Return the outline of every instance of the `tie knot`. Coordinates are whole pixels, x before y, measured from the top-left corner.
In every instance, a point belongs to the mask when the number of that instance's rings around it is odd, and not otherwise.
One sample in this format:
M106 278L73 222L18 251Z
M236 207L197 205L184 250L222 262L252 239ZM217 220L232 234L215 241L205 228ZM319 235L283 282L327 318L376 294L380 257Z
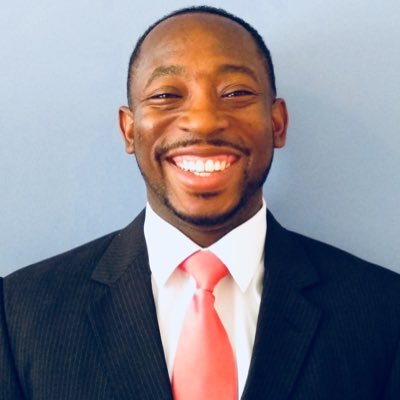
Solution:
M198 289L213 291L216 285L222 278L228 274L228 271L226 267L216 255L210 251L203 251L201 250L194 253L185 260L180 266L180 268L189 273L194 279Z

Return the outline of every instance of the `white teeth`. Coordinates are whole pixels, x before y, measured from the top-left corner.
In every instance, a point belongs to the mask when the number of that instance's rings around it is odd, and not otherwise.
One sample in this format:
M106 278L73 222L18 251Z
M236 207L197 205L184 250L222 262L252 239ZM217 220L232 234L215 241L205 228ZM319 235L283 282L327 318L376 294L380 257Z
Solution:
M197 160L195 166L195 171L199 173L204 172L204 164L202 160Z
M219 161L220 160L214 161L210 159L204 161L200 159L194 160L190 160L186 159L177 163L177 166L183 170L191 172L199 176L209 176L213 172L222 171L228 168L231 164L225 160Z
M207 160L205 164L205 171L210 172L212 172L214 169L214 164L212 160Z
M209 176L212 174L208 172L193 172L195 175L204 177Z

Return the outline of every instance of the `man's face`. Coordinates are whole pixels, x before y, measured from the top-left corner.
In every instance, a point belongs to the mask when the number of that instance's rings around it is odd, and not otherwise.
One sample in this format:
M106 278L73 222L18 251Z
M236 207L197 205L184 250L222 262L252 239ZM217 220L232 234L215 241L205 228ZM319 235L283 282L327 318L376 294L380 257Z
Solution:
M262 187L272 161L274 147L283 147L285 140L287 119L285 104L280 98L274 102L263 61L250 34L239 25L225 18L207 14L186 14L168 19L156 27L145 40L133 72L131 110L125 107L120 108L120 124L128 152L136 155L137 162L146 183L148 200L155 211L165 219L179 228L186 224L194 226L212 226L227 225L232 229L253 215L262 206Z

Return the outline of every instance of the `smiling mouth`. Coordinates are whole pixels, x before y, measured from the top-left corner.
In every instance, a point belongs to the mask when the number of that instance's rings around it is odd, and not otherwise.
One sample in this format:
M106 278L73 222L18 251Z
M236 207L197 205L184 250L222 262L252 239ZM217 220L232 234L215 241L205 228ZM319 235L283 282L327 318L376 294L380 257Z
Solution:
M177 156L170 158L170 161L180 169L183 171L191 173L197 176L203 177L207 177L213 174L222 172L230 168L233 163L237 161L237 157L233 155L222 155L207 157L188 155L182 156Z

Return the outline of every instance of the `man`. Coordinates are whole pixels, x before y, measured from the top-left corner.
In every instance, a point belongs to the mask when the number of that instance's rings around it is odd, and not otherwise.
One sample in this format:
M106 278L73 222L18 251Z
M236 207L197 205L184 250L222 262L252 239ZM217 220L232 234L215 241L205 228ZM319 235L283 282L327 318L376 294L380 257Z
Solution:
M367 263L334 248L285 230L266 211L262 188L272 161L274 149L285 146L287 119L286 103L276 96L273 67L268 50L255 30L243 21L220 10L206 7L176 11L150 27L139 41L131 58L128 82L128 106L120 109L120 126L127 152L134 155L146 184L148 203L146 209L127 227L69 252L18 271L3 280L1 313L1 399L161 399L204 398L235 399L398 399L400 395L400 278L395 273ZM180 349L192 341L190 335L215 333L213 326L185 325L194 300L202 313L201 295L212 290L216 300L209 310L218 321L218 339L228 340L234 363L233 374L227 377L229 358L204 365L200 352L220 354L223 342L211 341L212 352L200 339L182 353ZM188 262L194 254L214 254L229 269L215 287L202 291L202 286L195 289ZM217 364L220 374L204 377ZM193 391L182 396L181 384ZM198 371L190 370L194 361Z

